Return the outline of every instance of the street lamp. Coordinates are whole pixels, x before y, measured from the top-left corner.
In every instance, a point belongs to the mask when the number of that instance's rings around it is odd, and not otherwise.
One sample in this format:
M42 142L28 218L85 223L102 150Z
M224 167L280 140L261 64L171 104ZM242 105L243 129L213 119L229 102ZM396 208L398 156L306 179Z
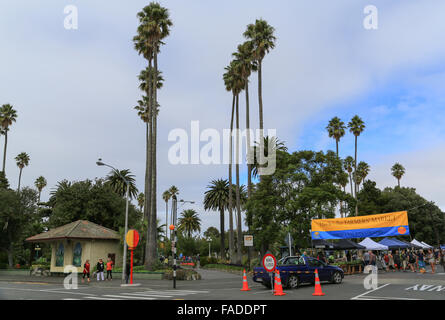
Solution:
M172 224L171 228L173 228L173 239L172 243L173 263L173 288L176 289L176 281L177 259L177 247L176 249L177 237L177 199L176 195L173 195L172 200ZM182 199L178 201L181 202L183 206L185 203L189 203L193 204L196 202L192 201L187 201Z
M211 243L212 239L209 237L206 239L209 244L209 258L211 258Z
M127 185L126 192L126 203L125 220L125 224L124 245L123 259L122 274L122 281L125 281L126 268L127 248L127 244L125 240L126 235L128 231L128 219L129 197L129 181L120 173L121 172L110 165L103 163L101 158L95 163L99 166L106 166L114 170L123 180L126 184Z

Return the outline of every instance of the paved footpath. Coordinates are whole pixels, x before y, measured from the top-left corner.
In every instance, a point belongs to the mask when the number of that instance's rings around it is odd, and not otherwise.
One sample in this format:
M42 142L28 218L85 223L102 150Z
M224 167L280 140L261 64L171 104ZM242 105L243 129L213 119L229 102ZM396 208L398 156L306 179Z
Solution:
M365 290L363 282L365 274L346 276L342 284L337 285L325 283L321 284L325 296L319 297L312 297L314 290L313 285L304 285L297 289L284 289L286 296L273 296L271 290L264 287L260 284L254 282L248 276L248 283L251 291L245 292L240 291L242 284L242 276L235 274L211 270L198 269L202 276L202 280L192 281L177 281L177 288L173 289L173 281L159 280L138 280L139 286L131 287L121 287L121 279L116 279L110 282L98 282L94 280L89 284L79 283L78 288L69 290L65 289L63 285L63 278L53 278L22 276L0 276L0 299L39 300L136 300L144 301L165 300L304 300L308 299L325 300L406 300L429 299L445 300L445 273L430 274L432 273L421 274L408 272L398 272L378 273L378 288L373 290Z

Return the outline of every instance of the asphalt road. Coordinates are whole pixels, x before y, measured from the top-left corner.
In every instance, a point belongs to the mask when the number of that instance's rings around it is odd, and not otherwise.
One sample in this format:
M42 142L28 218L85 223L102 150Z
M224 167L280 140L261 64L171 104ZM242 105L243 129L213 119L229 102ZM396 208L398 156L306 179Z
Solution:
M407 272L391 272L378 274L378 289L366 290L364 286L365 274L346 276L340 285L324 283L321 284L325 296L312 296L314 285L304 285L297 289L284 289L286 296L273 296L271 290L264 287L260 284L253 282L249 276L248 281L251 291L245 292L240 291L242 284L242 276L223 272L204 270L200 269L203 280L193 281L178 281L176 290L172 288L172 281L158 280L149 280L139 281L140 286L132 287L121 287L119 279L111 282L98 282L94 280L89 284L79 284L78 288L69 290L64 288L62 279L26 277L12 279L0 278L0 300L7 300L142 300L146 301L161 300L304 300L308 299L323 300L406 300L445 300L445 273L429 274L422 274Z

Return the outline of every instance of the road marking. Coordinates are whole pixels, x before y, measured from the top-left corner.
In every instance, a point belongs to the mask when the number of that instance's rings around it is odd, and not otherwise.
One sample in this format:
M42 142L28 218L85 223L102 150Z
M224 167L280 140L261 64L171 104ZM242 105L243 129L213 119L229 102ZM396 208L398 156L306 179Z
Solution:
M370 293L380 289L389 285L391 284L389 283L384 285L383 285L375 289L369 290L364 293L350 299L352 300L357 299Z
M72 294L78 295L82 295L93 296L93 294L77 292L70 292L69 290L65 291L54 291L57 290L61 290L59 289L55 289L51 290L37 290L41 292L55 293Z
M156 298L147 297L137 296L133 296L115 295L103 295L102 297L120 298L127 299L132 299L149 300L155 300Z
M424 300L422 299L409 298L393 297L389 297L371 296L367 296L364 298L360 298L360 300L363 300L367 298L371 298L373 300Z
M85 298L99 300L118 300L120 299L108 298L93 296L86 296L88 297L83 297Z
M147 296L163 298L171 298L174 296L170 295L169 296L163 295L153 294L137 293L122 293L126 295L139 296Z

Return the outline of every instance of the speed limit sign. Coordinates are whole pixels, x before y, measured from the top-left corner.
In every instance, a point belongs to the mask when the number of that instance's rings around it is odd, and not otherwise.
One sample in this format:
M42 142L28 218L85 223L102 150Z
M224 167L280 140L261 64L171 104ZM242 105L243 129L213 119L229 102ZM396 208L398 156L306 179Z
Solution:
M271 254L267 254L265 255L264 256L262 262L264 269L268 272L272 272L275 270L277 263L277 261L275 257Z

